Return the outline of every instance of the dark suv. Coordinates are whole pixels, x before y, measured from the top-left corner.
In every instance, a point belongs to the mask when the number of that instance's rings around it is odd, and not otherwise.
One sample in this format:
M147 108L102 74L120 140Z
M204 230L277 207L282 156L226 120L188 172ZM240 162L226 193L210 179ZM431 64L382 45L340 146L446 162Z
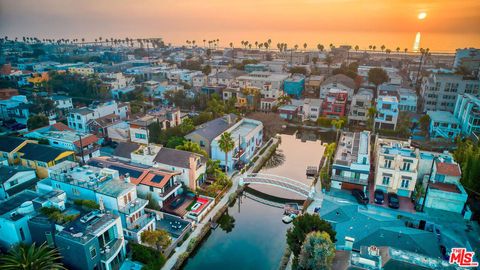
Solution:
M360 204L364 204L364 205L368 204L369 201L367 197L363 191L358 189L353 189L352 191L352 195L356 198L358 203Z
M374 202L377 204L383 204L384 202L384 192L381 190L377 189L376 191L375 189L374 196Z
M393 193L389 193L388 196L388 206L392 208L398 209L400 203L397 194Z

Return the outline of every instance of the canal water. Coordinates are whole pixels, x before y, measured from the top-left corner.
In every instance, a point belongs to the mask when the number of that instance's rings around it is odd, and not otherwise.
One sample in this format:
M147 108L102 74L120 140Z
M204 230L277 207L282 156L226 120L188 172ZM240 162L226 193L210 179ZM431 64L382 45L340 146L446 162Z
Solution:
M301 199L298 195L281 189L256 185L251 185L236 201L221 218L219 222L220 226L211 232L194 254L186 263L184 267L185 270L215 269L227 269L231 270L256 269L266 270L278 268L286 245L286 231L291 225L284 224L281 220L283 213L282 202ZM321 143L330 141L335 137L331 133L325 134L298 132L290 132L286 134L281 134L281 143L276 152L259 173L274 174L291 178L307 183L312 181L305 176L307 166L318 166L323 154L324 148ZM258 191L272 195L278 198L266 195L260 196ZM256 190L249 192L249 188Z

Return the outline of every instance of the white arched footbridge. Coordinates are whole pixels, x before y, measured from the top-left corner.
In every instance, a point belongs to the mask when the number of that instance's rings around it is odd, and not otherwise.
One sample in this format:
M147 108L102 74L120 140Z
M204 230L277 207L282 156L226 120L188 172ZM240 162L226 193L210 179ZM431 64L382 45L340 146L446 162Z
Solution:
M267 174L251 173L253 174L248 174L241 176L239 184L241 185L252 184L260 184L273 186L281 188L292 192L300 195L307 198L313 198L315 191L314 187L298 181L285 177L275 175Z

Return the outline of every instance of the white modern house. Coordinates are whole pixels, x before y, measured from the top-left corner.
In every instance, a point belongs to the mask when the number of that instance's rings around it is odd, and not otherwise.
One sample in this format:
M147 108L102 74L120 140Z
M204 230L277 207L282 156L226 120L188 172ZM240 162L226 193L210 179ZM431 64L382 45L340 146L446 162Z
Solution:
M375 144L375 176L374 181L375 185L375 189L379 189L389 193L391 192L395 193L399 196L409 197L415 188L417 179L419 156L418 151L410 145L410 142L406 141L393 140L377 137Z
M88 132L89 130L88 125L90 120L92 120L112 114L119 115L122 120L127 118L129 114L129 107L128 103L118 103L115 101L109 101L99 105L94 104L88 107L84 107L71 110L67 118L68 126L72 129L83 132Z
M342 132L334 157L331 176L332 184L332 188L341 189L359 189L365 191L367 190L368 180L370 173L370 155L371 151L370 142L370 131L363 131L361 132Z
M466 94L462 94L464 95L459 95L456 101L454 112L454 116L460 123L461 131L463 135L470 136L475 133L477 137L480 132L480 98L478 95Z

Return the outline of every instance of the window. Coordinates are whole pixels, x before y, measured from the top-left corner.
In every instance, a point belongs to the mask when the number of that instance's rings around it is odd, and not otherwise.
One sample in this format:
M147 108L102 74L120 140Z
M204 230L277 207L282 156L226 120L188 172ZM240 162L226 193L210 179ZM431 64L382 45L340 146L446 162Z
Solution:
M391 168L391 160L385 159L384 166L386 168Z
M390 177L388 176L383 176L382 183L384 185L389 185L389 183Z
M97 254L96 249L96 248L92 246L91 248L90 246L90 254L92 259L96 257Z
M9 186L12 187L18 184L18 179L16 179L14 180L9 182Z
M201 147L205 147L205 145L204 141L200 140L200 145Z
M408 188L410 180L406 179L402 179L401 186L403 188Z
M39 167L43 167L46 168L47 166L48 165L44 162L37 162L37 164Z
M79 129L82 129L83 128L82 124L78 124L80 123L77 124Z
M22 241L25 241L25 235L23 229L24 228L20 228L19 230Z
M135 133L135 138L140 139L146 139L146 135L144 134Z
M404 162L402 168L403 171L410 171L410 164L412 163Z

